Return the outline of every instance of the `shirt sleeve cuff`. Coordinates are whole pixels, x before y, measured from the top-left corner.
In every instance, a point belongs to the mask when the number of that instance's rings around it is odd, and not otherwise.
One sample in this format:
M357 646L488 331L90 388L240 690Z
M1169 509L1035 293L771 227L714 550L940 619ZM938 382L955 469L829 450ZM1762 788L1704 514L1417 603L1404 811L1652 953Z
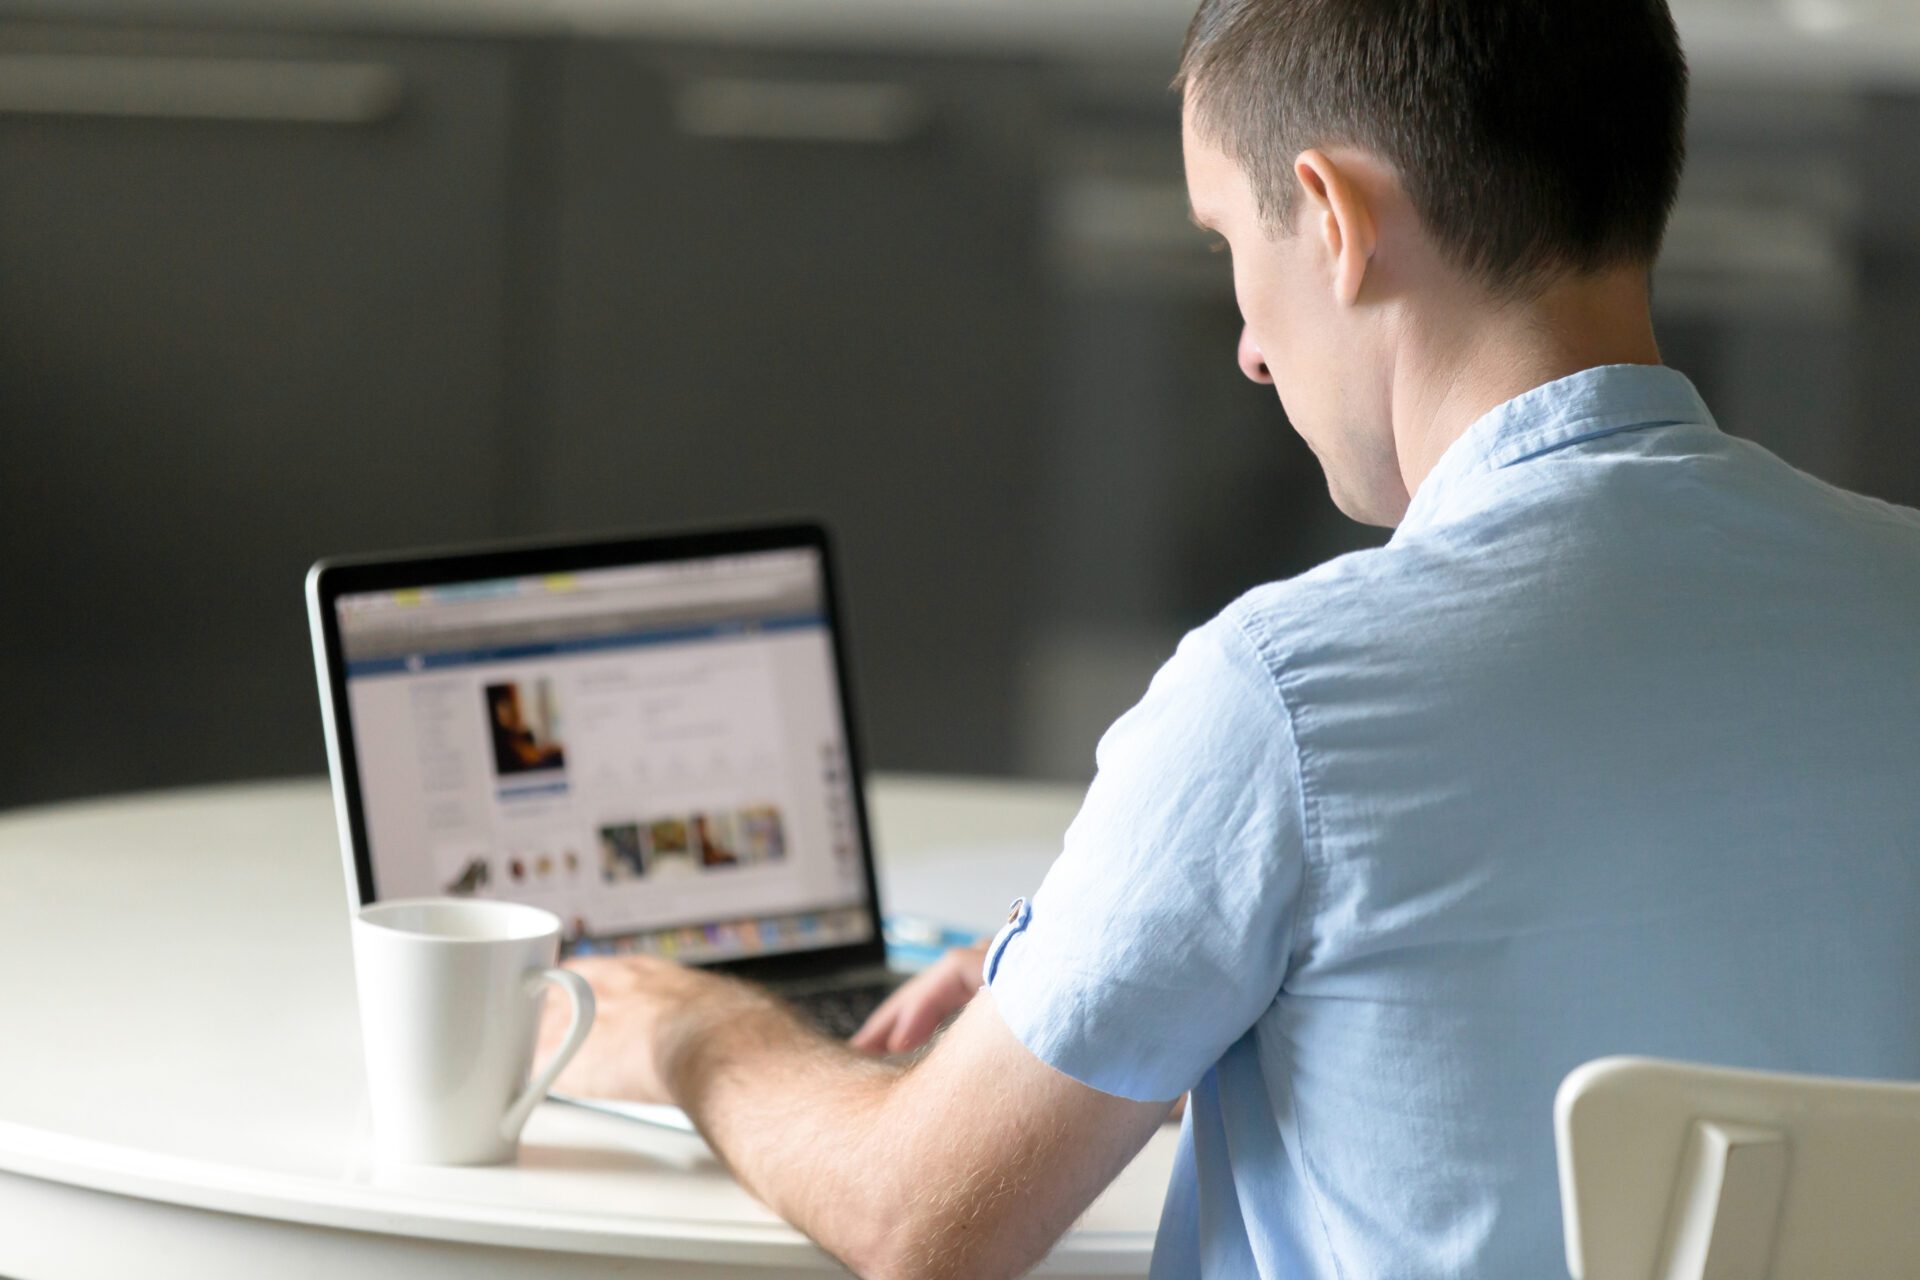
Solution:
M997 971L1000 957L1013 937L1025 930L1031 918L1031 908L1026 898L1016 898L1010 906L1007 921L991 942L983 964L983 979L986 984L991 984Z

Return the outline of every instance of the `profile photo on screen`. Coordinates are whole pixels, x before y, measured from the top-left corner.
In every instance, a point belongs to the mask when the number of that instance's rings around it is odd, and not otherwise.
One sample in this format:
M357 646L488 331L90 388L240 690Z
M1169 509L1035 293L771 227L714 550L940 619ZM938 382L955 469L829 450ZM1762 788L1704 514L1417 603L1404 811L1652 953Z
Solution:
M539 679L485 685L485 694L496 772L504 777L565 767L564 749L558 738L558 720L551 680Z

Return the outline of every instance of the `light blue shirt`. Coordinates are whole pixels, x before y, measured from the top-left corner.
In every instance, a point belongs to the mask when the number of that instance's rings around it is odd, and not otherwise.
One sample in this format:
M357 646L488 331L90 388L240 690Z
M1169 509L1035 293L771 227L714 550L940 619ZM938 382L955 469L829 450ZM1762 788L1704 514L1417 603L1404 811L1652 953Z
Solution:
M1098 747L1098 775L1046 881L997 938L986 963L994 1000L1015 1034L1042 1060L1101 1091L1143 1100L1193 1093L1152 1267L1155 1277L1421 1278L1565 1276L1550 1108L1559 1080L1584 1060L1623 1053L1856 1076L1920 1077L1920 1016L1911 993L1920 968L1920 514L1834 489L1719 431L1685 377L1666 369L1614 365L1528 391L1474 423L1425 479L1391 542L1251 592L1192 634Z

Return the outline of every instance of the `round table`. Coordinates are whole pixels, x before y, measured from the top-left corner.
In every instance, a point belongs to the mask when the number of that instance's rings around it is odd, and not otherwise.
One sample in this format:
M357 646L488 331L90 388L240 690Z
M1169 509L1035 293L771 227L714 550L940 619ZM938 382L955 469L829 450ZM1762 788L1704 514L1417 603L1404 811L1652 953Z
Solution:
M341 859L326 785L302 780L106 799L0 815L0 1121L0 1274L24 1280L87 1276L323 1275L752 1277L832 1275L838 1265L737 1186L699 1138L549 1103L535 1111L516 1164L487 1168L388 1168L370 1161ZM869 792L886 908L990 929L1009 898L1034 889L1078 803L1077 790L1025 784L883 776ZM1038 1269L1048 1276L1143 1275L1173 1157L1174 1131L1165 1127Z

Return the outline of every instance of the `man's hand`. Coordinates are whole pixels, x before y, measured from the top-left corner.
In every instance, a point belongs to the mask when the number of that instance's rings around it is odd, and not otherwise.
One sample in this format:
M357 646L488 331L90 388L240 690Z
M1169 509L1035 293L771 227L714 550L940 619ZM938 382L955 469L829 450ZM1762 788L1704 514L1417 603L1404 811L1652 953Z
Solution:
M706 1025L774 1005L773 998L739 981L647 956L583 957L567 965L589 981L596 999L596 1019L587 1040L555 1084L555 1091L576 1096L653 1103L673 1102L669 1083L676 1061ZM565 1001L548 1001L543 1014L536 1061L543 1061L560 1043L567 1029L568 1009Z
M951 949L935 963L893 992L874 1012L850 1042L853 1048L872 1054L906 1054L923 1046L943 1022L966 1005L983 985L983 965L990 942L984 941L969 947Z

